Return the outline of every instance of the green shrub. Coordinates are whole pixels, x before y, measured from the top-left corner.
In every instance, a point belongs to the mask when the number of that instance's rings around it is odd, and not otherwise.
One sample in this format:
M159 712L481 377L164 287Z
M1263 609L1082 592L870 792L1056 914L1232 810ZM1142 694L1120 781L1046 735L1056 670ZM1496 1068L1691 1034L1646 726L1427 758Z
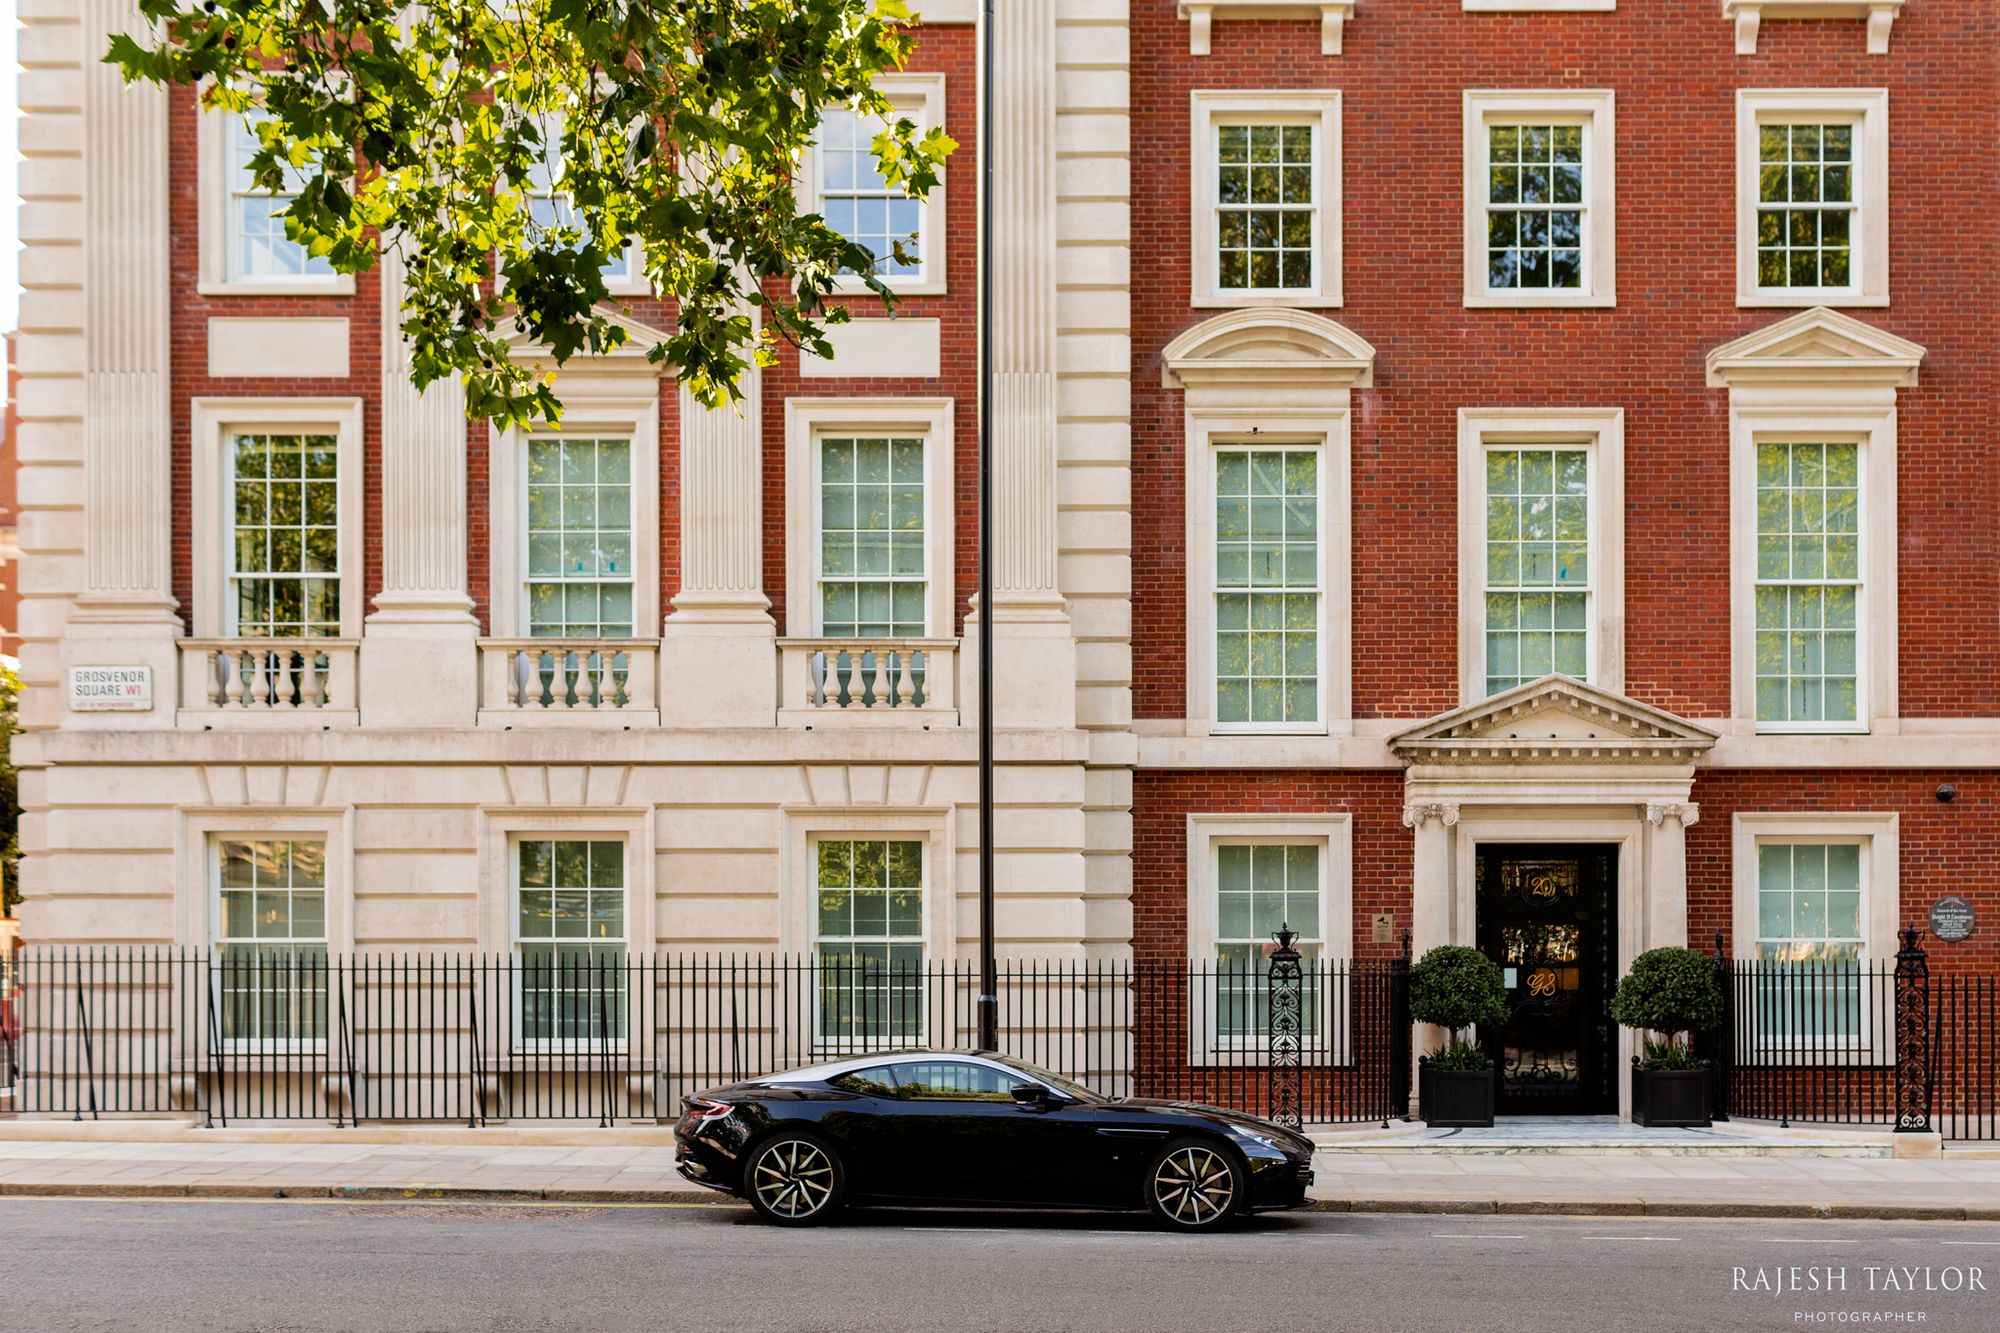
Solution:
M1429 1058L1433 1069L1447 1071L1482 1071L1488 1067L1489 1062L1485 1051L1477 1045L1466 1041L1450 1040Z
M1658 1034L1659 1040L1647 1043L1647 1062L1657 1068L1693 1068L1694 1061L1681 1036L1719 1027L1724 1017L1724 1002L1714 962L1692 948L1667 947L1650 950L1635 958L1628 974L1620 981L1611 1006L1612 1018L1622 1026Z
M1410 971L1410 1010L1414 1020L1447 1028L1452 1038L1434 1058L1434 1068L1484 1068L1487 1062L1483 1052L1459 1038L1461 1030L1479 1024L1500 1024L1510 1016L1501 968L1478 950L1462 946L1438 946L1426 952Z

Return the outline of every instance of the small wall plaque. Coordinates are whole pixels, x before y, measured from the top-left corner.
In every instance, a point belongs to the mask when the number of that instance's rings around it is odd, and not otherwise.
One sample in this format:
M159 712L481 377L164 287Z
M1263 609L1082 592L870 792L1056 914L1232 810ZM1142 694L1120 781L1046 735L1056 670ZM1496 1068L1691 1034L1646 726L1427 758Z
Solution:
M1940 941L1958 942L1970 937L1974 927L1974 916L1972 906L1965 898L1954 895L1940 898L1930 910L1929 922L1932 935Z
M106 711L150 711L153 705L152 668L144 666L80 666L70 668L68 674L68 708L75 712Z
M1394 913L1384 912L1375 914L1371 917L1372 929L1372 940L1376 943L1391 943L1394 939Z

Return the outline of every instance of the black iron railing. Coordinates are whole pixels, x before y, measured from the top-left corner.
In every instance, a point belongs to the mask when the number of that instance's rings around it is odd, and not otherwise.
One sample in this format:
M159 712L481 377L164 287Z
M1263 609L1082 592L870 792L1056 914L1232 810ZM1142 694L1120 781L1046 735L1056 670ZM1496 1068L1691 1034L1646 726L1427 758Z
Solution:
M1915 930L1906 930L1899 952L1891 962L1730 960L1717 953L1727 1007L1723 1028L1702 1037L1698 1050L1711 1060L1716 1113L1791 1123L1886 1125L1906 1132L1936 1131L1954 1139L1994 1139L2000 1119L2000 1038L1996 1038L1996 979L1993 975L1933 972Z
M973 963L895 965L817 956L401 955L109 949L28 951L20 963L18 1064L0 1060L1 1110L45 1116L194 1115L207 1122L310 1120L334 1123L582 1120L608 1124L673 1118L686 1094L839 1056L975 1045L979 975ZM1002 963L999 992L1001 1049L1104 1093L1211 1102L1262 1112L1273 1107L1270 977L1267 969L1169 961L1015 961ZM1298 1032L1281 1059L1281 1098L1306 1121L1380 1121L1405 1112L1408 1021L1400 1021L1400 964L1305 961L1296 979Z

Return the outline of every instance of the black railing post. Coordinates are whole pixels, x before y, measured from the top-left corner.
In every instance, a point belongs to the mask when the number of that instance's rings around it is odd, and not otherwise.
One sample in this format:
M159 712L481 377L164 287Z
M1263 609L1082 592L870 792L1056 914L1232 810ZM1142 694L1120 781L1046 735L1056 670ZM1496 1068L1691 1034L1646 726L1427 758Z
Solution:
M1734 1023L1735 1005L1730 964L1726 951L1723 932L1718 929L1714 935L1715 952L1713 960L1722 1001L1722 1017L1717 1027L1709 1032L1695 1034L1696 1051L1710 1062L1710 1115L1715 1122L1729 1119L1734 1059Z
M1300 1101L1302 1018L1302 983L1301 954L1292 946L1297 936L1285 922L1273 935L1278 947L1270 957L1267 975L1269 1026L1268 1067L1270 1120L1291 1130L1301 1127Z
M1402 934L1402 953L1391 962L1388 1049L1388 1073L1389 1105L1383 1124L1387 1127L1387 1115L1399 1116L1406 1121L1410 1119L1410 1079L1412 1059L1412 1033L1409 1006L1409 985L1412 937L1407 931Z
M1931 1097L1930 988L1926 953L1919 944L1920 931L1912 926L1901 931L1903 947L1896 953L1895 988L1896 1054L1896 1132L1930 1133L1931 1129Z

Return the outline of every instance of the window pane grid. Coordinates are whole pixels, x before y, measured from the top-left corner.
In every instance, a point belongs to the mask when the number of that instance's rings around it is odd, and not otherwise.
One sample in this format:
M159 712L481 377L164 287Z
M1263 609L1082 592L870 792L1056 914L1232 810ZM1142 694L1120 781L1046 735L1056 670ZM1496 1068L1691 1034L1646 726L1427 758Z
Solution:
M1217 127L1217 215L1218 283L1223 290L1308 290L1314 285L1313 252L1316 201L1313 196L1314 131L1312 125L1226 124Z
M1489 199L1487 217L1490 289L1581 289L1583 282L1583 242L1586 205L1583 157L1583 128L1579 125L1539 124L1495 124L1488 127Z
M284 219L304 182L295 171L287 170L287 189L272 191L259 186L251 176L250 161L260 147L254 127L261 114L230 114L225 140L225 178L228 184L227 219L229 277L236 279L331 277L334 273L328 258L309 255L305 246L287 238Z
M1486 691L1490 695L1555 672L1587 680L1591 577L1588 451L1580 448L1532 447L1489 450L1486 455Z
M1215 1008L1218 1035L1224 1038L1262 1037L1269 1034L1267 946L1272 943L1272 933L1286 925L1300 934L1294 944L1306 969L1302 1014L1308 1034L1313 1031L1319 1009L1315 970L1323 942L1319 937L1320 847L1312 844L1227 844L1217 847L1216 941L1218 980Z
M624 842L616 840L536 840L517 843L517 950L521 963L519 1033L531 1041L584 1041L625 1037L626 1009L623 962L626 956Z
M1217 721L1226 724L1260 723L1299 724L1317 722L1321 588L1318 521L1317 452L1309 450L1231 450L1216 453L1215 544Z
M528 632L534 637L559 636L582 638L627 637L634 632L633 554L634 536L631 503L631 448L629 440L539 437L528 440L527 537Z
M218 918L216 938L218 1019L226 1042L322 1041L326 1034L326 942L325 845L319 841L231 840L216 843Z
M1855 210L1853 138L1855 127L1850 124L1766 124L1759 127L1758 286L1770 288L1844 288L1852 283L1851 256Z
M1862 875L1859 843L1758 843L1758 907L1757 954L1763 964L1758 1007L1760 1031L1774 1038L1804 1032L1855 1038L1861 1033Z
M825 636L870 638L922 637L928 629L928 536L926 525L925 441L920 438L839 437L821 439L819 501L821 632Z
M337 635L340 631L340 570L338 452L333 436L242 433L231 436L231 583L237 634L249 637L288 638Z
M589 240L589 228L576 211L570 194L555 187L563 175L564 159L562 144L563 122L559 119L542 118L540 125L543 137L542 154L531 164L529 178L523 193L527 200L529 216L534 225L546 232L574 228L578 233L578 247ZM632 278L635 256L629 247L625 251L608 259L600 268L606 282Z
M873 151L873 139L886 129L880 118L845 109L828 110L821 122L817 153L821 211L828 227L869 250L875 259L873 272L883 276L917 277L922 275L922 203L884 180ZM900 241L905 257L898 259L894 251Z
M827 839L816 842L816 950L820 969L819 1028L821 1037L866 1040L914 1040L922 1036L924 987L923 892L923 843L904 839L859 840Z
M1858 609L1860 590L1859 446L1852 443L1762 443L1758 445L1756 613L1755 643L1757 720L1776 723L1853 722L1858 719Z

